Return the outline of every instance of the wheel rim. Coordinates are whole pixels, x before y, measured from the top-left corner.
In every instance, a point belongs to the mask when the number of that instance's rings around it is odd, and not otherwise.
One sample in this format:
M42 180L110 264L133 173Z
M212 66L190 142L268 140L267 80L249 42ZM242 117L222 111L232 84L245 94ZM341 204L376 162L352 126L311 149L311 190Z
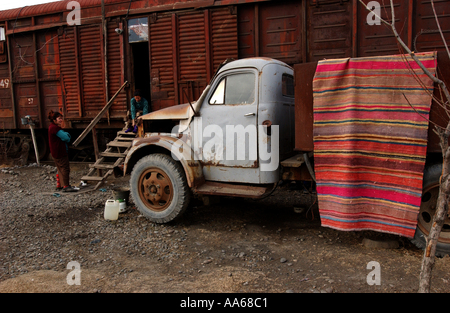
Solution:
M425 236L428 236L430 230L432 225L434 215L436 211L436 206L439 193L439 184L436 184L426 189L423 193L420 210L418 220L418 225L419 229L423 232ZM450 243L450 220L447 215L445 219L438 241L444 243Z
M173 197L173 188L172 183L170 179L166 173L160 169L156 168L149 168L140 175L139 182L139 196L148 209L159 212L164 211L171 204Z

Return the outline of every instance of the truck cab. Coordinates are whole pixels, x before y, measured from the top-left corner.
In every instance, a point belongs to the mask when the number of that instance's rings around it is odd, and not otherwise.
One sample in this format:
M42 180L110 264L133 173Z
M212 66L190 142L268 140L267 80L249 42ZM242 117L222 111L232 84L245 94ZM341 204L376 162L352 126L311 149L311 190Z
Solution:
M228 62L222 65L197 101L156 111L143 116L139 131L140 138L136 139L125 161L125 173L131 171L130 186L132 196L139 210L150 220L160 223L168 222L180 216L187 207L192 194L205 195L228 195L257 198L262 197L276 185L280 178L279 161L292 155L294 150L294 73L291 67L280 61L267 58L251 58Z

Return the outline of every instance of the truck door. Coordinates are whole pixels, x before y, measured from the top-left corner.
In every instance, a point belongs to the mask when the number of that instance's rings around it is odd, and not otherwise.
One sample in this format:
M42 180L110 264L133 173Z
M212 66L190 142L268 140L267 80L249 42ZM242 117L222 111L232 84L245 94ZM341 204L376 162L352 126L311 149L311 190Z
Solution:
M195 118L196 135L196 154L201 155L205 178L214 181L259 183L257 114L258 110L258 73L256 69L237 69L222 73L215 80L209 93L205 99L200 111L200 116Z

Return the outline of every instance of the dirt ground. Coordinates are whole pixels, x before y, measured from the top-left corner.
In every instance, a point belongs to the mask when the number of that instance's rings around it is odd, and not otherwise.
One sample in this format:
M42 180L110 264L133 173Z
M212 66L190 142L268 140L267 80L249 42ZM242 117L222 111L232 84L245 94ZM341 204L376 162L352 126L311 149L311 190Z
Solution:
M128 185L128 177L110 178L101 190L55 195L55 168L51 166L29 166L12 168L3 166L0 175L0 293L28 292L75 293L313 293L408 293L417 291L422 252L405 238L372 232L343 232L321 227L317 206L309 207L309 194L290 185L283 186L267 199L257 201L234 198L221 198L217 203L206 206L199 201L193 201L182 219L176 223L157 225L146 220L130 202L118 221L106 221L103 217L105 202L113 196L112 187ZM450 292L450 257L437 259L433 273L432 292ZM363 238L398 243L398 248L385 249L370 248L363 244ZM75 183L87 172L87 165L72 165L71 177ZM71 274L75 267L66 268L73 260L80 265L79 285L75 284ZM372 276L377 267L368 266L370 261L379 264L377 276ZM369 284L374 277L379 277L379 284Z

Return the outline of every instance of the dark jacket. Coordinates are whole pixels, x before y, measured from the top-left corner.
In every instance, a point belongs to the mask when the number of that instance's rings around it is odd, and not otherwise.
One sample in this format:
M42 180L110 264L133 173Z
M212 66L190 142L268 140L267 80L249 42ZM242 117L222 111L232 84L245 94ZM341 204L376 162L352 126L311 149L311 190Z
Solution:
M59 131L64 132L67 136L68 134L63 131L59 126L53 123L51 123L48 131L49 139L50 151L53 158L60 159L64 157L68 156L67 147L66 142L65 142L57 135Z

